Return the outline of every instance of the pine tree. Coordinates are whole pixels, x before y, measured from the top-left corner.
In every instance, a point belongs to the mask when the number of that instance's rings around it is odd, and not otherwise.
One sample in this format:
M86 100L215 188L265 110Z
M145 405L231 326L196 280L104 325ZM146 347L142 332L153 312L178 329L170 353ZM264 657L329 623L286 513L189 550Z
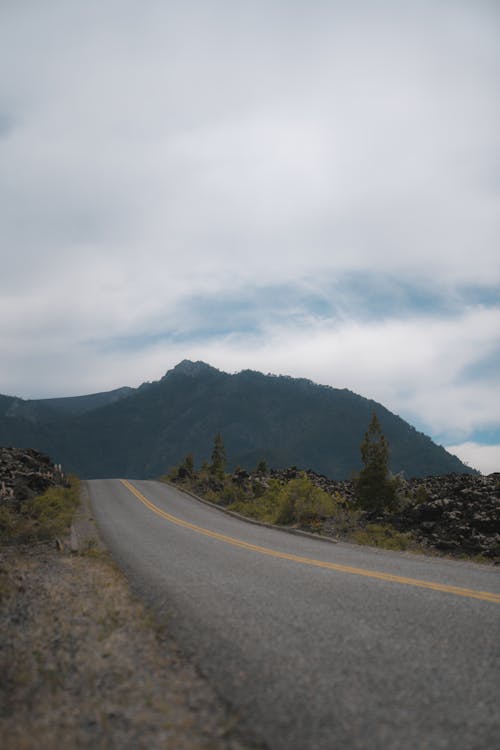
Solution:
M390 478L388 466L389 456L389 445L382 432L379 420L374 412L371 421L360 447L364 467L360 472L356 482L356 497L358 506L364 510L382 512L394 509L396 502L396 483Z
M268 472L267 462L263 459L258 462L258 463L255 470L255 473L261 475L266 475Z
M217 433L214 440L214 446L212 454L212 462L210 468L210 472L216 476L223 477L225 471L226 461L226 454L223 439L221 434Z
M186 455L186 456L183 463L183 467L187 476L192 477L194 473L194 458L192 453L190 453Z
M194 474L194 461L193 454L189 452L186 456L183 462L180 463L177 469L177 479L191 479Z

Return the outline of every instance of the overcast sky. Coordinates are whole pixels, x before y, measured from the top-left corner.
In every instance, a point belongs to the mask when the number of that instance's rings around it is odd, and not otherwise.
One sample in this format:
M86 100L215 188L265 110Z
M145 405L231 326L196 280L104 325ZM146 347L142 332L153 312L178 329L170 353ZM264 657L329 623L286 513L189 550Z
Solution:
M157 379L183 358L200 359L230 372L246 368L305 377L373 397L484 472L500 470L500 89L500 4L494 0L353 0L343 2L278 0L181 0L0 0L0 356L0 392L29 398L87 393Z

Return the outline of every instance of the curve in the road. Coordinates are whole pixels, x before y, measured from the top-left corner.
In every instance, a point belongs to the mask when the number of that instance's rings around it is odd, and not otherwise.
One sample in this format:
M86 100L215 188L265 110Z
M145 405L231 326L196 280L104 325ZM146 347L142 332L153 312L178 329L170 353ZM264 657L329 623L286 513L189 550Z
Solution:
M121 479L122 484L142 503L151 511L174 524L191 530L230 545L243 548L260 554L288 560L306 565L334 570L340 572L412 586L429 589L464 597L500 604L500 595L492 592L481 591L402 576L329 562L283 552L251 543L213 531L181 519L161 509L153 503L127 480Z

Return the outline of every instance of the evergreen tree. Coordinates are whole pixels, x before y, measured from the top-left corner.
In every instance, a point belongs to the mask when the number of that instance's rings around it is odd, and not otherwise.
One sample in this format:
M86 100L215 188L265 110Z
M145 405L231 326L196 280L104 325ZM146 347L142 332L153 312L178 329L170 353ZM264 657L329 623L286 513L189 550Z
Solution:
M223 477L225 471L226 461L226 454L223 439L221 434L217 433L214 440L214 446L212 454L212 462L210 468L210 472L215 475Z
M194 471L194 458L192 453L188 453L179 468L179 478L192 478Z
M382 512L394 509L396 502L396 482L390 478L388 466L389 456L389 445L382 432L379 420L374 412L371 421L360 447L364 467L360 472L356 482L356 495L357 503L362 510Z
M184 465L187 475L191 477L193 475L194 471L194 458L192 453L190 453L185 457L184 464Z
M260 475L266 475L268 472L267 462L263 459L258 462L255 472Z

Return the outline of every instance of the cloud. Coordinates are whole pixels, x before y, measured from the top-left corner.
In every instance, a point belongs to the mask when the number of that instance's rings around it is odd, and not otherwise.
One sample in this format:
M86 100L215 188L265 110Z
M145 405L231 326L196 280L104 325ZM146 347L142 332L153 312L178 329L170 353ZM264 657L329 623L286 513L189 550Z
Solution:
M474 310L452 318L415 317L407 320L380 320L370 323L347 320L303 320L300 325L268 324L265 334L250 341L235 334L219 341L191 345L198 358L206 358L220 367L233 370L251 366L266 372L291 373L338 387L345 387L379 401L426 431L444 438L466 436L481 426L500 424L500 410L497 406L498 383L496 376L478 383L462 379L460 374L467 364L483 357L497 343L500 324L500 309Z
M201 358L230 371L248 367L303 376L375 397L440 439L459 444L489 425L500 423L495 397L500 267L498 260L500 162L498 8L489 2L370 3L222 2L96 2L7 3L0 7L0 216L2 228L0 316L9 323L0 336L3 358L0 391L28 396L78 393L156 378L183 357Z
M91 260L103 252L134 271L134 254L172 276L174 286L188 262L194 275L218 275L221 264L248 282L263 274L304 274L312 264L332 270L372 268L428 278L437 272L453 279L498 280L495 235L499 231L493 165L498 148L498 103L493 95L499 61L491 32L492 12L449 5L446 17L425 4L421 12L395 13L377 18L370 12L362 22L355 7L351 12L334 3L329 11L320 3L308 11L278 3L271 10L228 12L228 3L219 3L209 15L200 4L153 4L140 17L128 3L117 26L116 5L86 4L86 8L49 2L42 8L12 6L6 16L4 55L17 60L16 75L3 76L4 98L18 124L5 145L4 188L12 213L6 227L17 254L31 259L42 250L55 258L71 253L76 277L83 244ZM29 41L30 56L20 56Z
M447 446L447 450L458 457L470 466L479 470L483 474L487 475L496 472L500 472L500 445L483 445L472 442L466 442L459 445Z
M122 321L118 315L114 323L118 331L129 331L112 338L98 336L98 317L87 320L87 330L92 337L73 344L69 363L65 344L70 334L62 324L42 322L38 344L25 353L23 361L27 387L32 378L32 367L38 366L37 382L40 388L53 389L55 393L77 393L83 390L101 390L125 384L137 385L145 379L159 378L169 368L185 357L205 360L222 369L233 371L248 368L309 378L317 382L350 389L381 402L420 428L447 443L469 437L475 432L500 425L500 411L497 407L498 382L496 372L487 370L478 377L471 378L469 368L489 357L497 345L500 326L500 310L474 308L463 313L445 316L418 314L401 319L390 317L368 321L363 317L357 320L351 315L323 317L310 311L309 300L277 288L278 315L272 303L263 293L250 304L204 303L195 312L187 306L173 309L163 322L156 318L149 337L143 329L136 330L137 320ZM3 351L15 350L18 345L15 339L3 340ZM98 359L100 368L87 366Z

